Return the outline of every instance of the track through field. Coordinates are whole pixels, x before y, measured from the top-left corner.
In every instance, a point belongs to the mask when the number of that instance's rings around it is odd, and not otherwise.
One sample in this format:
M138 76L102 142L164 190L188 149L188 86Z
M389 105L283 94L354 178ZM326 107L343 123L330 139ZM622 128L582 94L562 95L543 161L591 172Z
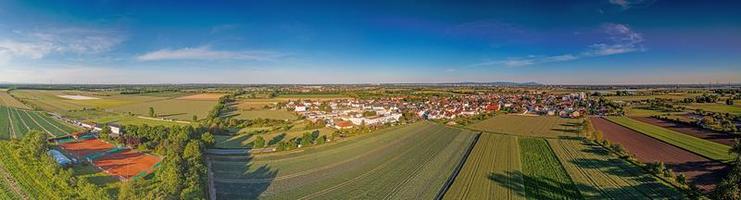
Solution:
M7 107L5 108L9 122L8 127L8 129L10 133L9 133L12 139L13 137L13 139L17 138L17 136L14 124L13 117L11 116L11 112L9 107Z
M48 130L32 117L31 116L31 115L24 111L25 115L34 122L37 126L38 127L42 129L44 131L50 136L52 137L56 137L56 135L52 133Z
M37 112L34 112L34 115L41 119L45 122L63 133L66 133L67 131L59 127L53 123L52 123L45 117L41 114Z

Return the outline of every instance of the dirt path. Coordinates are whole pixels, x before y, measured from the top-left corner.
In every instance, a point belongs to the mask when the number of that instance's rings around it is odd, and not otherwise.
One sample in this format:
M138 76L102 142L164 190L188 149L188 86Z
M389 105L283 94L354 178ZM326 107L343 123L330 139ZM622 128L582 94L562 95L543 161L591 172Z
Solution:
M630 117L639 121L668 129L685 134L711 141L730 146L736 143L735 142L736 137L730 134L708 130L703 129L687 125L664 120L658 119L651 117Z
M657 162L659 161L664 162L666 167L671 169L676 172L685 174L690 182L707 191L712 189L727 173L730 168L726 165L720 162L709 159L645 135L614 123L602 118L593 117L591 120L596 129L603 132L605 138L612 143L617 143L623 145L628 152L634 154L639 161L645 163Z
M207 166L208 184L209 192L208 190L210 200L216 200L216 190L214 185L215 185L213 181L214 181L213 173L212 168L212 163L210 159L211 158L207 158Z
M50 136L52 137L56 137L56 135L52 134L50 131L45 128L37 121L27 112L24 112L26 116L28 116L32 121L33 122L40 128L44 131Z
M12 138L17 138L17 136L14 124L13 119L11 115L10 107L9 106L6 110L7 115L10 123L9 124L11 135Z
M12 176L6 171L2 165L0 165L0 180L10 187L11 192L15 194L18 197L25 200L25 199L29 199L27 195L18 185L18 184Z

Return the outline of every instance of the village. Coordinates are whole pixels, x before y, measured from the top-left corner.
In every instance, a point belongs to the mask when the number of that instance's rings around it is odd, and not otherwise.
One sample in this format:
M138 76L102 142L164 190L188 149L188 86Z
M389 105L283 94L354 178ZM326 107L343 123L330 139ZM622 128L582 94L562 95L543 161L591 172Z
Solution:
M557 116L565 118L577 118L586 115L587 97L584 92L563 95L543 94L529 94L507 95L492 94L478 95L469 95L446 97L428 97L423 99L404 97L391 97L365 100L357 99L339 99L326 101L310 100L302 100L290 101L280 108L289 110L313 122L322 121L329 127L340 129L348 129L357 126L376 125L399 122L405 113L413 113L422 119L437 120L447 120L478 115L483 113L500 112L534 116Z

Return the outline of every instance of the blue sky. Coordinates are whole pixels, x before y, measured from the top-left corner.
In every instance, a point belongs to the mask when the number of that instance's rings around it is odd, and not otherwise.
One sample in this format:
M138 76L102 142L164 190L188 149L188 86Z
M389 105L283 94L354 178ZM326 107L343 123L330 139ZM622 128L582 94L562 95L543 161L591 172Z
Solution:
M230 1L226 2L154 1L4 1L0 2L0 82L29 83L385 83L390 82L533 81L552 84L609 84L741 82L741 3L737 1L594 0L565 3L553 1L449 2L372 1Z

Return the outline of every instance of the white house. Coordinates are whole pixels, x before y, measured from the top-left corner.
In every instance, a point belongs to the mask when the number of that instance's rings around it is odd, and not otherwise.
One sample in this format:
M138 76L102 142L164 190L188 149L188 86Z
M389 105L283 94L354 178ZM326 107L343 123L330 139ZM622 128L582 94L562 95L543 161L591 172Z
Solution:
M295 112L305 112L307 110L306 107L307 106L299 105L301 106L296 106L294 109Z

